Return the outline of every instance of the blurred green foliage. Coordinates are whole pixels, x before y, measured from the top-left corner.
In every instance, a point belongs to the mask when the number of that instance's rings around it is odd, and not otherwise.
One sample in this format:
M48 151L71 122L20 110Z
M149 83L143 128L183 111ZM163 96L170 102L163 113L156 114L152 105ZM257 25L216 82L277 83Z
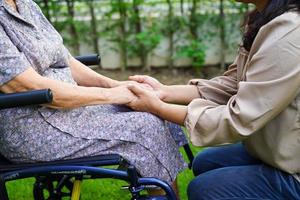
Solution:
M220 0L85 0L35 0L39 5L49 20L63 36L66 44L71 48L72 53L79 54L83 44L95 47L93 52L100 53L99 49L112 49L121 55L122 65L122 70L127 69L129 58L138 58L141 62L141 66L150 71L149 56L155 53L155 50L159 48L161 43L167 40L168 44L169 60L167 64L173 68L174 62L177 58L185 57L190 59L193 67L199 72L205 61L206 55L205 51L207 50L206 43L211 40L220 37L220 49L225 52L235 50L238 45L237 38L240 38L241 34L239 28L242 17L249 9L247 5L237 3L233 0L224 1ZM101 38L111 43L99 43Z
M178 47L178 54L176 54L180 57L187 57L192 59L192 65L198 74L199 73L200 73L201 68L203 65L205 61L205 49L206 49L205 45L197 40L190 40L190 43L186 45Z

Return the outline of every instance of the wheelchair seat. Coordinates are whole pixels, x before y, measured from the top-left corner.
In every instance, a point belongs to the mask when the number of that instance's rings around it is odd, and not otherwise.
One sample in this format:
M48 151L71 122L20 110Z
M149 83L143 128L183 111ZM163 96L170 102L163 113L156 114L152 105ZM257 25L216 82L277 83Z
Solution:
M8 172L20 170L28 168L36 167L55 166L72 165L77 166L75 165L81 166L79 165L94 166L102 166L119 165L126 162L121 156L117 154L103 155L88 157L84 158L80 158L65 160L50 161L46 162L30 163L21 163L19 164L13 163L0 154L0 174L2 174Z

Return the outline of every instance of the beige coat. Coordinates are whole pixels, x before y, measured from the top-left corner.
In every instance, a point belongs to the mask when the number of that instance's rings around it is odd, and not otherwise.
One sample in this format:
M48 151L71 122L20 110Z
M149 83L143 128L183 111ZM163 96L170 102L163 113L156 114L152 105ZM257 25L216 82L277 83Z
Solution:
M196 85L202 98L196 99L191 102L188 107L188 113L185 122L191 140L194 145L201 146L222 145L220 144L233 143L242 140L249 153L274 167L295 175L300 172L300 15L294 12L288 12L276 18L260 29L249 53L241 47L235 61L224 75L208 80L193 80L189 83Z

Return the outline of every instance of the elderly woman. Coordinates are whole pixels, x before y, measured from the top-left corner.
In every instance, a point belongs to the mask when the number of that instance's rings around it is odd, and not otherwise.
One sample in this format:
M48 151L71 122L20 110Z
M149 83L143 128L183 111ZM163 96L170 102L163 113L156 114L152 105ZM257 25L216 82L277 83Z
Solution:
M30 106L4 110L0 112L1 131L0 142L0 152L11 161L18 162L33 162L57 160L113 153L119 154L136 166L142 176L158 177L170 183L176 179L176 175L186 166L178 150L178 144L184 141L184 136L179 127L172 126L153 115L148 113L133 112L127 108L110 104L125 104L131 102L135 97L126 87L124 83L105 77L91 70L72 57L64 46L61 37L46 19L37 5L31 0L0 0L0 90L5 93L25 91L46 88L51 88L54 94L53 104L41 106Z
M154 79L146 76L135 76L130 78L141 83L148 83L155 89L159 96L143 90L136 85L129 87L139 98L130 104L132 108L151 112L163 118L186 126L189 132L192 143L198 146L209 146L233 143L239 141L243 142L225 146L208 148L198 155L193 164L193 170L196 177L190 184L188 190L189 200L204 200L227 199L241 200L248 199L263 200L267 199L271 200L300 200L300 194L300 0L239 0L245 3L252 3L256 5L256 9L248 16L242 45L239 50L237 58L224 75L208 80L192 80L188 86L164 86ZM171 104L167 102L184 104L189 106Z

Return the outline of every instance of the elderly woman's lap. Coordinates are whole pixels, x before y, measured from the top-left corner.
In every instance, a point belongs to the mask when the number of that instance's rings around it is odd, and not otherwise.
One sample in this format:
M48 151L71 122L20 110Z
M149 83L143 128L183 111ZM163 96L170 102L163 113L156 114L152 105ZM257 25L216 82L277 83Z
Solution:
M174 180L176 175L186 166L178 150L179 147L171 135L172 129L170 129L166 122L151 114L140 112L133 112L126 107L110 105L86 107L84 111L76 112L76 110L64 111L60 111L48 116L51 116L45 120L45 114L42 118L39 112L30 116L30 119L24 119L14 122L18 124L19 130L7 135L5 143L11 145L4 148L3 154L8 155L8 158L16 162L33 162L75 158L89 156L108 154L119 154L137 167L142 176L146 176L157 177L170 182Z

